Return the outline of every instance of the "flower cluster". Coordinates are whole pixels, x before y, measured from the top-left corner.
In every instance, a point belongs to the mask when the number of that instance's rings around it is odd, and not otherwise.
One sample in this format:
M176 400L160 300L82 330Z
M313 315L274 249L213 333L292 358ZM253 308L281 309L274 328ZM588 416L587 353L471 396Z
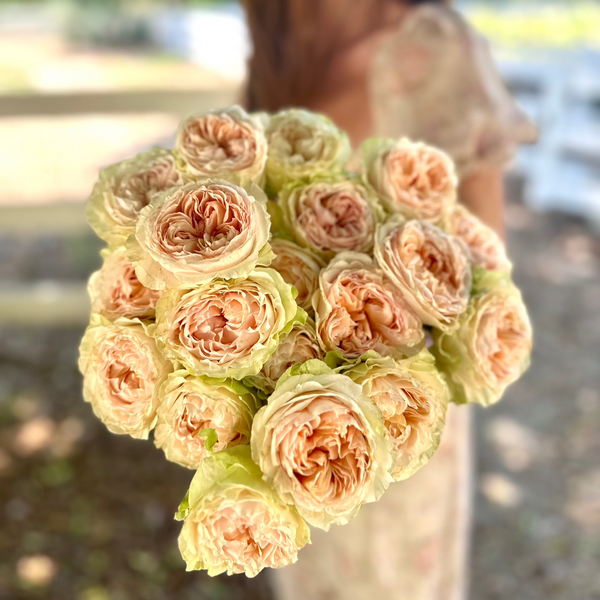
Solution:
M181 123L173 150L156 148L103 170L87 204L90 224L107 245L102 268L89 279L92 315L79 352L85 399L111 432L152 440L169 460L196 471L176 517L184 521L178 545L189 570L206 569L209 575L243 573L249 576L296 561L299 550L310 541L309 525L324 529L349 522L366 503L377 501L391 483L407 479L428 463L441 441L448 402L491 404L525 371L531 350L531 329L524 304L510 277L511 266L500 238L457 202L457 181L451 160L437 149L405 140L370 139L362 149L362 173L344 170L351 153L347 135L326 118L299 108L260 116L233 107L192 116Z

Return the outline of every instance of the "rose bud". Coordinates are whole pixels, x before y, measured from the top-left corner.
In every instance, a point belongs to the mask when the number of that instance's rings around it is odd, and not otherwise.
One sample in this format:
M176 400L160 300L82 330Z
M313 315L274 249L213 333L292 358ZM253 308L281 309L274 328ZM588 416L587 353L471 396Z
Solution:
M267 185L274 195L288 182L321 174L341 172L351 153L351 147L347 134L335 126L331 120L319 114L299 109L288 109L271 116L267 128L267 137L269 145L268 158L266 167Z
M154 444L164 451L167 459L189 468L196 469L209 454L206 439L201 433L212 429L216 440L210 451L217 452L242 444L249 444L253 416L261 405L251 391L239 382L232 380L193 376L181 370L170 374L167 380L160 389L159 398L158 418L154 434Z
M345 252L337 255L320 274L320 291L314 297L318 334L326 351L335 351L346 357L356 358L372 349L382 355L400 355L409 353L412 348L424 341L424 331L421 322L400 293L391 282L387 280L371 258L364 254Z
M507 275L479 270L477 274L474 292L467 310L460 318L458 328L452 332L434 332L434 344L432 351L436 357L440 369L448 375L453 399L456 403L477 403L488 406L500 400L507 387L518 379L529 366L532 343L532 331L530 321L520 293Z
M181 554L186 564L186 571L205 570L211 575L244 573L249 577L254 577L265 568L280 568L296 562L299 550L310 542L310 530L294 508L285 504L268 484L263 481L259 468L253 463L248 446L238 446L232 449L213 454L202 462L191 483L189 491L181 506L176 518L184 521L178 542Z
M152 319L155 315L155 306L163 292L144 287L137 277L133 265L126 257L125 249L121 247L111 253L103 251L104 262L102 268L90 277L88 289L92 304L92 313L100 314L110 320L122 317L129 318Z
M149 433L155 425L158 402L158 389L173 368L157 349L154 339L147 334L146 328L139 320L119 319L112 323L94 314L80 346L79 368L84 377L84 399L91 403L94 413L113 433L130 435L135 438L147 439Z
M382 412L388 437L396 453L396 461L391 474L397 482L409 478L427 463L439 446L444 427L449 394L448 386L443 376L436 368L434 358L427 350L423 349L420 353L412 357L400 360L394 360L389 357L370 357L354 365L343 368L342 372L350 377L361 386L365 395L373 401Z
M205 178L220 178L241 184L260 183L266 163L268 149L263 124L258 117L250 116L237 105L229 108L191 116L181 123L177 135L175 152L178 159L178 165L188 181Z
M224 181L205 180L200 182L194 182L167 192L154 199L151 204L142 211L134 235L128 240L128 256L136 268L136 273L143 284L154 289L177 286L181 283L190 284L206 283L217 277L228 278L245 277L258 264L268 264L272 257L268 243L269 235L269 218L266 208L266 198L260 188L252 186L248 190Z
M384 219L383 211L374 195L358 180L339 175L318 177L307 181L296 182L287 186L281 191L279 199L287 227L294 235L300 244L309 248L323 258L330 259L338 252L345 251L370 252L372 250L376 225Z
M406 139L395 140L373 138L364 143L362 150L363 178L378 194L386 209L393 213L399 213L410 219L414 218L439 223L452 207L456 200L457 179L452 161L446 154L439 150L421 143L413 143Z
M98 236L109 243L111 247L123 245L134 230L140 212L157 195L168 189L183 184L181 176L176 169L175 159L171 151L156 147L131 159L125 160L100 171L99 179L94 187L88 203L87 212L88 221Z
M387 439L382 416L372 401L363 395L361 387L344 375L336 374L321 361L314 360L289 370L279 382L267 405L256 414L252 428L251 445L253 458L284 501L295 506L300 514L312 525L327 530L331 524L346 524L365 503L376 501L384 492L391 480L390 470L394 457L391 445Z
M304 321L305 314L295 303L291 288L273 269L256 269L247 278L234 280L216 280L198 287L186 286L171 289L162 296L157 305L155 335L166 356L177 361L192 374L238 379L257 374L277 348L280 338L289 332L296 321Z
M406 300L424 323L439 329L446 330L456 326L458 317L466 310L470 296L472 275L467 250L460 241L428 222L412 220L407 221L398 214L378 228L375 247L375 256L379 266L400 291Z

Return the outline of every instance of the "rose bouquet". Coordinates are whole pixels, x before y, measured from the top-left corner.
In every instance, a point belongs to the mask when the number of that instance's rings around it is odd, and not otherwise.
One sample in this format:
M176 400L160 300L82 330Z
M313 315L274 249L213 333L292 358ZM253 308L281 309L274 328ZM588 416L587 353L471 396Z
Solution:
M264 568L290 565L310 538L308 525L324 529L349 522L364 504L378 500L392 482L408 479L428 462L440 444L448 402L493 404L526 369L531 349L531 327L520 293L511 280L511 266L500 238L457 201L457 181L451 160L439 150L406 140L368 140L362 148L362 173L344 170L351 153L348 137L326 118L304 110L287 110L274 115L250 115L236 107L192 116L181 123L174 150L157 148L103 170L88 205L89 222L107 244L102 268L89 279L93 315L80 349L85 399L111 432L147 439L150 434L167 459L197 472L175 518L184 520L178 544L188 569L255 575Z

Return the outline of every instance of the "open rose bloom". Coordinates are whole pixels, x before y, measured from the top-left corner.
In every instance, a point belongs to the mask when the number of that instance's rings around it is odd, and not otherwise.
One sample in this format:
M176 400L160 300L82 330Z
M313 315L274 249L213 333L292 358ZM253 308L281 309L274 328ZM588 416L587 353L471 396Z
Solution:
M168 460L196 472L176 517L183 522L178 546L189 570L206 570L210 575L243 573L252 578L263 569L289 566L310 540L308 524L324 529L351 521L365 504L377 501L392 482L402 482L427 465L441 442L449 402L492 405L528 366L532 342L531 326L520 293L510 278L511 265L500 237L457 201L457 180L452 162L441 150L407 140L372 139L362 145L362 172L348 172L351 149L348 136L324 116L294 107L274 114L250 114L237 106L191 115L179 125L174 150L156 148L102 170L88 203L88 218L96 233L108 243L101 268L90 277L91 321L80 347L79 367L83 375L84 398L111 432L152 440Z

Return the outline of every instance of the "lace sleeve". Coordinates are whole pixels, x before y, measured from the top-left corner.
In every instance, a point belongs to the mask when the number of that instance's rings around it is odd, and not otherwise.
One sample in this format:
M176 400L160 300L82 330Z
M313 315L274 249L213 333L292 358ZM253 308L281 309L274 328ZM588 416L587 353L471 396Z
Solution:
M495 67L486 40L474 31L456 11L444 6L425 5L411 12L398 31L385 41L374 57L370 83L376 132L387 137L407 137L434 145L446 151L455 161L459 174L463 176L483 169L504 167L514 159L519 143L533 143L537 137L537 129L520 110L504 85Z

